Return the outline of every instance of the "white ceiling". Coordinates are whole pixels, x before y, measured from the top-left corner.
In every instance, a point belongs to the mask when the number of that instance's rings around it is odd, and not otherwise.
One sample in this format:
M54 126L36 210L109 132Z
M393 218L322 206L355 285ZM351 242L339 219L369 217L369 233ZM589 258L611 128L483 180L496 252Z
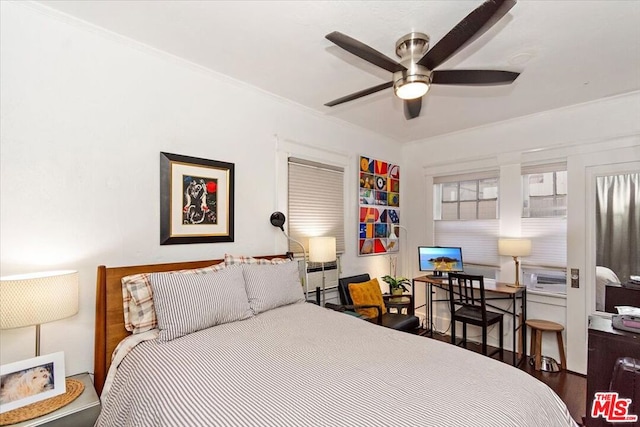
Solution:
M513 70L522 73L512 85L487 87L433 86L424 100L421 117L405 121L402 104L389 89L334 107L323 106L330 100L391 80L391 73L376 67L342 50L323 37L331 31L340 31L395 59L395 41L412 30L430 34L432 46L457 23L480 4L482 0L464 1L101 1L40 1L45 5L236 79L319 112L360 126L402 142L411 141L632 91L640 90L640 1L532 1L520 0L501 21L475 41L440 66L438 70L469 68Z

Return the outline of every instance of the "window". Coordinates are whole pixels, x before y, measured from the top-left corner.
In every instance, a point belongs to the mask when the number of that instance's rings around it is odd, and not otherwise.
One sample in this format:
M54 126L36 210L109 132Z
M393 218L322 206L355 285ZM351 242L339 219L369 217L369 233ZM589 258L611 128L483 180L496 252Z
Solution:
M522 176L523 192L523 217L528 218L555 217L566 217L567 211L567 173L565 164L558 164L556 165L546 165L541 167L523 168Z
M565 163L542 165L522 167L523 203L521 226L522 237L532 239L532 251L530 255L522 258L524 281L532 290L562 294L566 294L566 281L567 225L566 221L567 205L567 175Z
M499 229L498 214L498 173L492 171L473 174L434 178L434 244L441 246L458 246L462 247L465 271L471 274L482 274L488 277L494 276L495 268L499 263L497 247Z
M530 255L521 259L523 264L548 267L555 267L562 268L566 267L567 235L566 218L563 217L559 218L522 218L521 231L522 237L532 240L532 247Z
M441 195L437 202L440 206L440 215L435 218L445 220L462 220L493 219L497 218L498 198L498 177L491 178L464 180L465 181L444 182L436 184L435 193Z
M344 173L343 168L291 157L288 161L288 233L290 237L304 245L306 251L308 251L308 241L311 236L331 236L336 237L336 246L338 254L345 251L344 233ZM302 255L302 249L294 242L289 241L289 251ZM309 271L315 271L321 265L309 265ZM327 263L325 269L335 267L335 263L331 264Z

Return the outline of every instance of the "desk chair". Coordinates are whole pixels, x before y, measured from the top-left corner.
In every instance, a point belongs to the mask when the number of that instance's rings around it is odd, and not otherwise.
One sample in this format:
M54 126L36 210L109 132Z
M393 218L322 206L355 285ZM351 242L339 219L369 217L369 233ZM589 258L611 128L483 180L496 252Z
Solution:
M342 305L337 307L327 307L333 309L354 311L358 308L370 308L372 307L377 309L377 317L368 320L382 326L402 331L413 331L419 327L420 323L419 318L414 315L414 304L413 295L404 295L401 297L409 299L407 303L401 304L388 300L399 297L394 295L383 295L380 293L385 304L385 310L377 306L354 306L349 290L349 284L369 282L370 278L369 274L363 274L352 276L339 279L338 287L340 299ZM392 313L388 312L387 308L397 308L399 313ZM406 314L402 313L403 309L406 310Z
M448 280L449 284L448 287L451 312L451 343L456 345L456 321L463 322L463 336L462 345L467 349L467 324L471 324L482 328L482 354L486 356L491 356L499 352L501 361L503 357L503 314L490 311L487 310L485 298L484 281L483 276L468 275L453 273L448 273ZM487 354L487 335L488 327L499 322L499 348L494 351L490 354Z

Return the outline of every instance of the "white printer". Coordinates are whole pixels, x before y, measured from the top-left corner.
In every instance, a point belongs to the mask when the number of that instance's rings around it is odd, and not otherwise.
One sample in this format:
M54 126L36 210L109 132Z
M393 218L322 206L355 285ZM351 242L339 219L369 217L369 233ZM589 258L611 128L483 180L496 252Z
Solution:
M636 307L624 306L616 306L617 311L618 309L618 314L612 315L612 327L616 329L622 330L635 333L640 333L640 308Z

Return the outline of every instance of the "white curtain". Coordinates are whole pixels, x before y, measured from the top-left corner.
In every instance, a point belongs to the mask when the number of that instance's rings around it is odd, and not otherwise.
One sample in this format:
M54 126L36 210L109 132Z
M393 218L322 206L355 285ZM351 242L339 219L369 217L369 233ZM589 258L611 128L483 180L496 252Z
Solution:
M629 280L629 275L640 275L640 252L638 248L640 241L640 173L632 173L613 176L598 177L596 185L597 189L596 206L596 230L597 236L596 261L598 266L605 266L614 271L623 283Z

